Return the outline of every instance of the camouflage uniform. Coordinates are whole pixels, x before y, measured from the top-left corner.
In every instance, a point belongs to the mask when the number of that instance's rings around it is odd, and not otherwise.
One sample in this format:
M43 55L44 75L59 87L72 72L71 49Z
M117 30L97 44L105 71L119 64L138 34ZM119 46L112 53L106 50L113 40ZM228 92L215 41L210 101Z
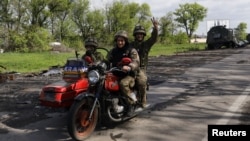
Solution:
M92 63L100 61L103 61L104 59L103 53L102 55L101 53L96 51L96 49L98 46L97 40L95 38L91 37L90 37L86 39L85 42L85 48L88 49L86 48L90 46L91 49L87 50L86 51L84 55L83 54L82 59L86 61L88 64L88 65L92 62ZM85 60L87 56L90 57L91 60L88 61L92 61L90 62L89 62Z
M116 41L118 37L122 37L125 39L126 43L122 48L117 47L117 45L112 49L108 55L108 60L110 64L111 62L111 67L119 67L119 62L121 62L122 58L126 57L131 58L132 62L127 65L130 69L128 72L130 74L121 79L119 83L121 92L126 96L128 97L128 101L130 104L134 104L136 102L132 100L131 95L131 88L134 87L135 83L135 76L139 69L139 56L137 52L134 48L132 48L129 46L127 32L123 31L119 31L115 36L115 41Z
M143 109L146 105L146 97L147 81L147 77L146 73L148 62L148 55L152 46L156 43L158 34L158 28L154 26L152 33L150 38L144 41L145 40L138 41L135 37L135 39L130 45L137 50L140 58L140 70L136 77L136 84L142 99L141 99ZM137 25L134 29L133 35L136 36L136 34L143 34L143 40L145 35L146 37L146 32L143 26Z

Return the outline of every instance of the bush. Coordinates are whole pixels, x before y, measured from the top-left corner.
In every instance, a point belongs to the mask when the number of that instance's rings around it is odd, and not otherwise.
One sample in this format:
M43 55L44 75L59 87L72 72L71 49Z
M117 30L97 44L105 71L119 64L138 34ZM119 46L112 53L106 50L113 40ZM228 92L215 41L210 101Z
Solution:
M189 39L186 33L182 32L177 33L179 34L174 35L173 41L174 39L175 44L185 44L189 42Z
M168 44L166 45L175 44L185 44L189 43L189 39L187 35L185 34L187 33L181 32L176 33L178 34L172 35L168 35L164 37L165 36L160 36L159 35L161 44Z
M84 46L82 40L78 39L79 40L68 40L68 42L67 42L69 47L76 50L83 50Z
M46 29L39 27L35 27L37 28L33 28L33 29L28 31L26 35L26 39L28 40L27 44L27 48L28 47L30 52L45 51L49 51L47 50L51 49L49 45L49 42L50 44L52 38L50 37L52 37Z
M9 36L8 45L6 48L6 51L25 52L35 52L48 51L50 48L49 44L51 40L51 36L47 30L43 28L37 27L29 27L29 28L25 30L27 31L23 33L19 33L15 31L13 31L9 32Z
M24 35L16 33L17 32L10 32L10 33L9 48L8 46L7 51L11 51L24 52L22 51L26 52L27 48L27 42L28 42Z

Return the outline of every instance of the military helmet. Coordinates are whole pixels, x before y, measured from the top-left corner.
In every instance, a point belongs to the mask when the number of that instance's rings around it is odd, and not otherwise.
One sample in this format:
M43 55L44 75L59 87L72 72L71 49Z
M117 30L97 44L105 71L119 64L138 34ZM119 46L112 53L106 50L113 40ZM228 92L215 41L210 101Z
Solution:
M85 48L87 46L91 46L98 47L98 43L96 38L92 37L90 37L86 39L85 42Z
M146 31L144 27L140 25L136 25L133 32L133 36L134 36L138 33L142 33L145 37L146 35Z
M116 41L118 37L122 37L125 38L126 41L128 41L128 34L125 30L122 30L118 31L115 35L114 41L115 40Z

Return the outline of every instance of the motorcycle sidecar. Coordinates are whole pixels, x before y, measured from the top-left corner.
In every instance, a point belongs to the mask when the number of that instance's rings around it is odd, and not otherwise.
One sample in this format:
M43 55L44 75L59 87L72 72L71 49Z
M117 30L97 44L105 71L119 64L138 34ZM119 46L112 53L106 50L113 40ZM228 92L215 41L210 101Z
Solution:
M75 58L72 58L68 59L63 72L62 80L59 81L45 86L46 87L43 87L40 93L39 98L40 104L43 106L49 107L64 108L70 107L73 102L75 97L79 94L87 90L88 86L89 86L88 81L86 74L87 68L85 64L85 62L80 59Z

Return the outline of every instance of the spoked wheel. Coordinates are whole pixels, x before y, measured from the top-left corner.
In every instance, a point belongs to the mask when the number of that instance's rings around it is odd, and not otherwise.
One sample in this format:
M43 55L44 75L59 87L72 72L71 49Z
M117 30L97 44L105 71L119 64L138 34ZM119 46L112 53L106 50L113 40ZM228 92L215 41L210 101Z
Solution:
M98 119L98 109L96 105L95 107L92 115L93 116L89 118L93 104L94 104L94 99L88 99L86 98L78 102L73 103L73 104L70 109L69 114L68 124L67 125L68 131L71 137L75 140L80 141L85 139L89 137L95 129Z

